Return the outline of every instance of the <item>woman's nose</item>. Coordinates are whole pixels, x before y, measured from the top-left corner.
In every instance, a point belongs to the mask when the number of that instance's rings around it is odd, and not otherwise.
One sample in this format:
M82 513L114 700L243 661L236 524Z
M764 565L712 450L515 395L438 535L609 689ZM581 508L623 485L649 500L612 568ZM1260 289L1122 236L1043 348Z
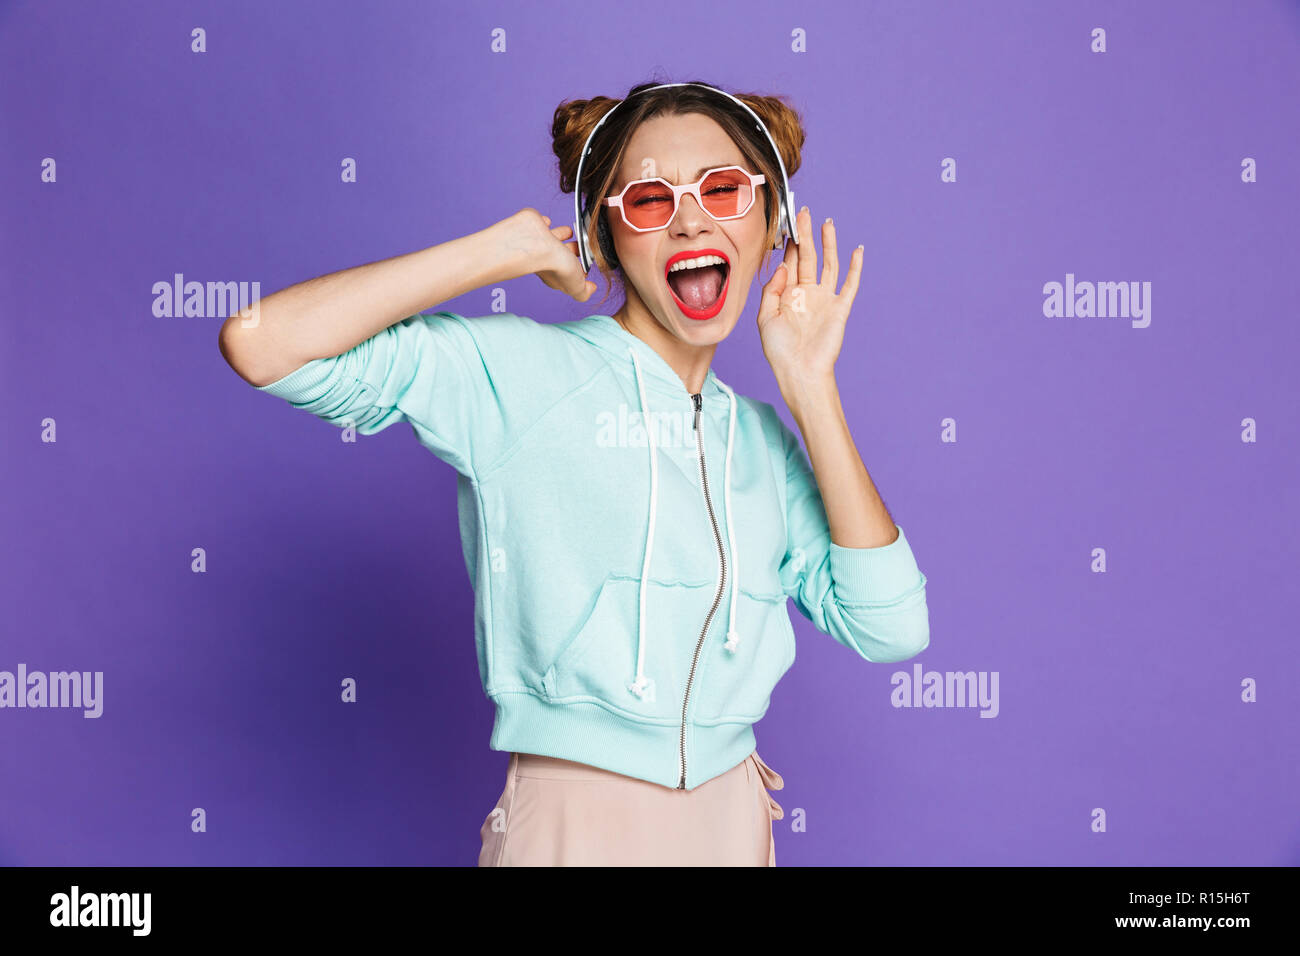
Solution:
M683 195L680 200L673 226L675 230L684 231L699 231L700 227L709 225L712 221L692 195Z

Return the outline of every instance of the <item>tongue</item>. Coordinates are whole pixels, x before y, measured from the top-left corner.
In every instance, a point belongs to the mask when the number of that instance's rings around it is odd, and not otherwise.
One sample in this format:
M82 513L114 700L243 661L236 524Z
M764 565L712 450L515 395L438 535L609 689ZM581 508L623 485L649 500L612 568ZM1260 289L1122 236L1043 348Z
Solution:
M725 277L721 266L713 265L669 273L668 282L679 299L692 309L702 310L715 303L721 291Z

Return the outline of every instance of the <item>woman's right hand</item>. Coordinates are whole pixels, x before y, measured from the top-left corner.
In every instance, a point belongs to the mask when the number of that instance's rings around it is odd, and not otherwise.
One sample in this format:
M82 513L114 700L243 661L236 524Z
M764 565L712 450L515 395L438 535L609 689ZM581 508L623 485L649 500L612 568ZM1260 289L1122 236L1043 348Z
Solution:
M565 242L573 237L573 229L568 225L552 228L550 218L528 206L502 222L510 250L521 258L521 274L535 273L545 285L565 293L580 302L586 302L598 289L595 283L588 281L582 269L576 242Z

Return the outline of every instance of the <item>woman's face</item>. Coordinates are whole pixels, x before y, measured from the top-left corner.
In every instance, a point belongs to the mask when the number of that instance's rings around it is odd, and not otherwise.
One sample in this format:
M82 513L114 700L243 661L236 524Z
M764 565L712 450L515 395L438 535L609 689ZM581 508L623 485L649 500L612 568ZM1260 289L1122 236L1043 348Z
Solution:
M671 334L685 343L700 346L716 344L726 337L737 323L765 251L766 199L761 185L752 206L744 217L719 222L710 217L691 196L683 196L674 219L663 229L641 233L629 228L616 208L605 209L615 249L626 280L629 310L636 310L637 301ZM642 123L631 136L621 167L609 193L616 196L628 182L658 176L675 185L697 181L701 170L734 165L756 174L731 138L716 121L701 113L655 117ZM693 295L710 295L717 284L716 278L680 276L669 282L667 270L671 259L681 253L694 253L709 249L727 261L719 294L721 308L714 309L706 300L695 300ZM686 289L686 283L698 287L687 303L678 298L673 289ZM689 313L714 313L706 318L694 317Z

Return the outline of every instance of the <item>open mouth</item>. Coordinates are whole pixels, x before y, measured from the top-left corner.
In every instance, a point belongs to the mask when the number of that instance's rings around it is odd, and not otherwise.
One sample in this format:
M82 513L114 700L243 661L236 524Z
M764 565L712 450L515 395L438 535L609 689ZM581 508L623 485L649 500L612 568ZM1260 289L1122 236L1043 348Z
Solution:
M665 273L666 282L681 311L689 318L700 320L710 318L721 310L727 292L730 267L729 259L718 250L704 249L674 255L669 261Z

